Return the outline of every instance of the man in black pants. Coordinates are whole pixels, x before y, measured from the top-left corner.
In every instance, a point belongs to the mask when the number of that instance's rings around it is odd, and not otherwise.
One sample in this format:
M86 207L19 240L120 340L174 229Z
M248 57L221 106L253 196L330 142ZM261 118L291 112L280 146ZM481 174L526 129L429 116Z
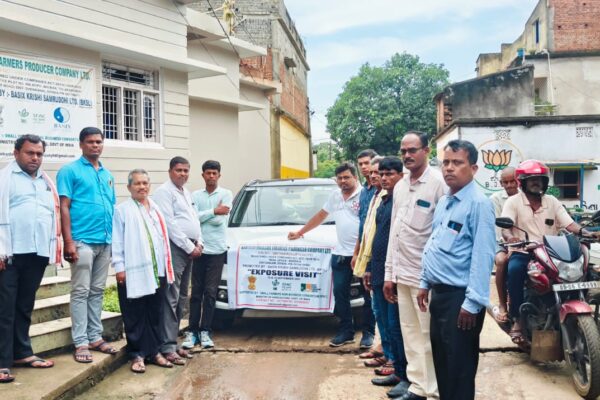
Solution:
M478 366L479 340L489 296L490 278L496 249L494 208L490 200L481 193L473 180L477 167L477 150L471 142L460 140L452 140L445 146L442 166L443 178L451 191L441 198L434 212L431 235L424 250L422 275L417 300L422 311L426 311L430 289L432 291L430 309L431 320L430 333L435 371L441 400L466 400L475 398L475 378Z
M232 192L219 186L218 182L221 176L221 166L218 161L208 160L202 166L202 176L205 182L205 189L196 191L191 195L200 221L205 247L202 255L194 261L192 269L192 293L190 301L190 327L185 340L182 344L183 348L192 349L196 344L200 344L202 348L213 348L214 344L210 336L215 308L217 290L226 257L227 246L226 241L226 230L228 217L232 204Z
M34 368L49 368L55 364L51 361L43 360L33 354L29 333L36 292L41 282L45 269L49 262L60 263L60 235L58 195L55 187L46 174L40 169L45 151L45 142L35 135L24 135L16 140L14 153L15 160L0 171L0 384L14 381L9 366L24 366Z

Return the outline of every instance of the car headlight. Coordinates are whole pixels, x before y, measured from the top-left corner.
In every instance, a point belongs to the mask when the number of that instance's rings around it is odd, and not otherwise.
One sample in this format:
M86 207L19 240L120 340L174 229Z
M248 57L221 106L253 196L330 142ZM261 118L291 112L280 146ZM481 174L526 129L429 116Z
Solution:
M556 265L559 271L559 277L562 281L573 282L580 280L583 276L583 265L584 259L583 254L578 260L569 263L564 261L559 260L555 258L551 257L552 262Z

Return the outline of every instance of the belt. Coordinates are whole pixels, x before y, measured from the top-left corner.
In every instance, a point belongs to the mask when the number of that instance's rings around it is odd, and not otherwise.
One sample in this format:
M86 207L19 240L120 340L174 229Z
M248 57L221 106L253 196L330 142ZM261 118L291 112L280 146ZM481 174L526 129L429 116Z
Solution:
M453 286L445 284L435 284L431 286L433 290L439 293L450 292L462 291L466 291L466 287L461 287Z

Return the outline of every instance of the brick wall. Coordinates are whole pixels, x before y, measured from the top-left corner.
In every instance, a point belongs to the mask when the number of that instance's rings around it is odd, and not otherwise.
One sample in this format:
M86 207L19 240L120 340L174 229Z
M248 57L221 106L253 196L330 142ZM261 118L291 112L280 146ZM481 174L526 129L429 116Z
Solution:
M279 68L280 79L282 84L281 104L281 108L293 117L295 121L307 132L308 126L308 101L306 91L298 83L296 78L282 63Z
M554 7L554 21L553 25L554 35L554 51L587 51L600 50L600 0L551 0L550 7Z
M263 56L251 57L240 60L240 71L243 75L262 79L273 80L273 57L271 48L267 48L267 55Z

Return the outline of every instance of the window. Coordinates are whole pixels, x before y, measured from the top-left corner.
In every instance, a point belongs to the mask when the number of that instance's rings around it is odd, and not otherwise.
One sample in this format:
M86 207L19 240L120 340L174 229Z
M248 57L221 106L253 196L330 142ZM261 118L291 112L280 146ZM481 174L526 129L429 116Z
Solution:
M538 44L540 43L540 22L538 18L533 24L534 35L535 43Z
M150 71L104 62L103 67L102 101L103 107L103 130L107 139L114 139L141 142L159 142L158 116L159 104L158 72Z
M559 170L554 170L554 186L558 189L560 193L558 197L561 199L579 199L580 185L580 170Z

